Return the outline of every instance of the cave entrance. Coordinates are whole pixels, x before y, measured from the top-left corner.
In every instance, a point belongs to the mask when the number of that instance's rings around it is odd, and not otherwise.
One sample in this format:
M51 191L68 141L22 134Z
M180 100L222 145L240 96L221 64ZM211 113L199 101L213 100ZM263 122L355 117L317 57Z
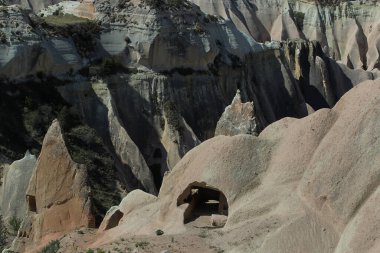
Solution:
M215 226L215 222L219 224L216 226L224 226L225 221L227 220L228 212L228 206L227 199L223 193L223 192L215 188L206 186L205 184L195 183L188 186L181 195L177 198L177 206L188 204L184 212L184 224L193 223L196 225L201 226L210 225ZM215 221L216 218L219 221Z
M32 212L37 212L36 201L36 200L35 196L27 195L28 210Z

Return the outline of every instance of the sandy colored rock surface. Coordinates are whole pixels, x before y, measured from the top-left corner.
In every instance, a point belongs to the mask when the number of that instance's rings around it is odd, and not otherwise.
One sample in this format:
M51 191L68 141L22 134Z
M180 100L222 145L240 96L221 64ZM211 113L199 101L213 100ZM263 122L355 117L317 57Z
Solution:
M207 225L199 226L199 219L196 227L192 222L185 224L183 218L188 204L178 206L178 198L190 184L221 190L228 200L228 220L223 228L206 232L213 234L206 240L208 245L216 244L228 252L329 252L333 253L348 252L375 252L378 246L380 220L377 201L379 166L378 155L379 145L378 138L379 120L380 82L366 82L355 88L342 98L332 110L326 109L320 110L310 116L300 120L284 119L268 127L257 137L242 135L231 137L220 136L207 141L187 154L169 175L165 177L158 199L129 212L118 226L98 235L91 247L107 247L122 234L129 238L140 236L149 241L158 227L172 236L202 233L202 229L207 229ZM157 243L152 238L152 244Z
M27 207L26 215L14 243L14 250L21 251L27 250L24 245L37 245L47 239L43 237L54 239L75 229L85 227L92 227L96 224L91 209L91 201L89 196L90 190L86 183L87 177L85 168L72 160L66 147L58 121L54 121L48 131L44 140L43 147L30 180L28 189L26 193Z
M36 162L36 157L27 152L24 158L20 160L13 162L5 172L3 181L2 186L3 191L1 197L2 201L1 212L4 220L8 221L12 218L15 217L22 220L24 215L27 210L26 194L30 179L34 170Z

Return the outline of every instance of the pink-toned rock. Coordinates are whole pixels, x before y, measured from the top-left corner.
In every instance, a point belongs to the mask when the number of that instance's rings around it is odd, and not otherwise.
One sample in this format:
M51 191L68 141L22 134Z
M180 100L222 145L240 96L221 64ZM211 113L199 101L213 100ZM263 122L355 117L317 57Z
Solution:
M206 238L213 244L232 252L251 252L253 245L256 252L287 253L295 252L330 253L374 253L379 247L380 229L380 213L378 209L380 164L379 149L380 107L380 81L369 81L355 87L341 99L333 109L322 109L303 119L283 119L269 126L257 137L249 135L225 136L218 136L203 143L189 152L165 178L158 198L131 209L123 217L119 225L103 233L92 246L108 245L122 235L130 235L152 237L158 227L168 234L178 234L189 235L210 225L210 220L219 221L221 210L227 214L225 226L211 237ZM208 216L207 225L201 224Z
M39 243L44 237L52 234L58 236L83 227L95 227L95 221L91 209L91 201L89 196L90 190L86 183L87 179L87 173L85 167L74 162L71 158L64 141L60 126L58 121L54 121L46 134L41 152L27 190L28 213L19 231L17 240L25 243L17 243L17 245L25 245Z

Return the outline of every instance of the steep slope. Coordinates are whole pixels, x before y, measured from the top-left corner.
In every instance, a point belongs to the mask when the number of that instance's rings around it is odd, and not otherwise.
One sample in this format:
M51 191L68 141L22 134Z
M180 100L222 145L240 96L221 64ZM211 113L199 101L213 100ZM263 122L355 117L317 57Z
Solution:
M1 29L6 35L6 42L0 46L4 53L0 63L0 72L3 77L2 82L16 94L20 80L37 80L57 92L49 83L62 79L58 89L65 102L75 107L86 124L94 128L107 147L116 163L122 186L128 191L139 188L155 194L159 190L165 171L170 171L187 152L202 141L214 136L217 123L225 108L231 101L237 90L240 89L242 102L254 101L258 132L269 124L284 117L303 117L321 108L332 107L344 93L362 81L376 78L375 74L362 70L352 70L329 59L322 49L324 43L302 41L274 42L262 44L255 41L251 33L226 14L219 17L206 14L209 7L200 4L201 8L189 2L166 3L156 6L150 2L136 0L124 2L98 0L94 2L63 2L58 5L51 5L36 15L24 11L16 6L8 6L0 9L0 16L5 24ZM8 158L17 160L31 145L38 154L42 137L32 144L26 141L30 131L19 137L19 131L15 131L19 141L0 144ZM45 134L49 122L56 113L48 113L48 120L41 123L41 135ZM222 10L228 1L219 1L217 10ZM23 117L20 111L21 117L13 119L18 127ZM6 101L12 101L13 97L5 93ZM92 21L74 15L97 19ZM7 128L3 132L14 132ZM272 2L268 2L268 11Z
M182 240L187 237L199 244L201 252L210 250L207 240L198 235L212 223L225 227L212 233L212 246L217 245L231 251L244 252L252 248L259 252L280 252L284 246L289 252L296 251L296 244L306 252L341 252L376 251L377 237L372 238L368 233L378 234L376 210L373 201L378 171L367 161L379 162L370 149L377 150L376 133L378 116L376 111L378 91L374 84L356 86L363 81L379 79L379 2L348 1L242 0L202 1L132 0L28 1L0 2L0 166L2 174L2 212L5 216L14 215L15 203L23 194L28 175L22 178L7 172L29 150L40 157L33 177L42 171L54 185L31 181L31 186L43 190L28 194L38 199L41 213L27 215L19 237L33 236L16 240L14 248L23 249L22 241L32 248L80 227L98 226L109 207L118 203L121 197L129 193L122 203L108 212L97 237L84 234L90 241L72 245L67 251L105 244L124 234L149 235L154 243L154 231L162 230ZM202 194L213 197L212 201L223 203L210 219L193 219L193 204L204 199ZM60 119L51 126L59 133L54 150L63 157L50 157L43 142L47 130L54 118ZM65 210L66 201L78 193L81 197L71 206L75 213L85 212L84 217L94 216L95 224L72 217ZM71 193L67 186L73 183L70 176L83 173L80 184L86 186ZM217 137L198 147L200 143L220 134L233 135L252 132L258 136ZM55 180L65 180L63 191L69 195L62 200ZM51 168L64 174L61 179L53 178ZM365 166L370 170L371 178L365 173L358 173ZM61 164L54 164L53 158L62 160ZM363 233L356 232L363 226L367 227ZM66 223L61 229L56 221ZM224 209L228 203L228 220ZM360 100L361 106L350 102ZM233 99L238 89L241 95ZM70 244L70 237L65 237L66 243ZM46 200L46 192L53 194ZM53 220L55 214L62 218ZM231 241L242 242L236 246ZM191 252L194 248L184 246Z
M362 68L370 70L378 69L379 57L379 39L378 24L380 9L379 1L333 1L335 2L321 1L273 0L267 1L258 0L244 1L239 0L237 1L226 0L220 1L211 1L191 0L195 3L198 4L205 13L220 16L235 23L240 30L250 35L258 41L282 40L299 38L319 41L325 53L337 60L340 60L352 68Z
M191 238L211 226L211 214L221 213L220 209L198 209L198 205L188 201L204 194L206 199L215 199L206 191L217 191L226 197L228 212L227 222L223 228L215 228L208 231L203 243L211 246L215 245L230 252L329 252L333 253L350 252L376 252L380 233L379 228L380 219L378 210L379 168L379 109L380 82L366 82L353 89L341 99L332 110L323 109L301 120L287 118L270 125L257 137L242 135L231 137L220 136L207 141L188 153L173 170L165 178L158 199L151 198L144 204L134 201L132 196L118 209L123 213L125 206L129 207L114 226L98 235L89 246L106 248L121 237L139 236L139 240L151 240L152 245L140 251L149 253L157 242L154 235L158 228L178 239L180 233ZM194 215L194 221L186 222L186 218L189 213ZM195 210L202 210L204 216L198 216ZM186 250L190 250L192 246L187 244Z
M8 169L4 172L2 185L1 208L1 212L4 220L7 221L14 219L22 220L27 209L26 194L30 178L31 178L36 161L36 157L27 152L24 158L16 161L11 164Z
M68 232L81 227L95 226L95 218L93 213L90 195L90 189L87 183L87 171L84 166L76 163L72 160L65 144L61 128L58 121L54 121L47 134L44 140L43 147L31 179L29 185L26 195L28 205L27 214L19 231L19 239L15 246L17 251L24 251L25 243L38 242L49 234L57 234Z

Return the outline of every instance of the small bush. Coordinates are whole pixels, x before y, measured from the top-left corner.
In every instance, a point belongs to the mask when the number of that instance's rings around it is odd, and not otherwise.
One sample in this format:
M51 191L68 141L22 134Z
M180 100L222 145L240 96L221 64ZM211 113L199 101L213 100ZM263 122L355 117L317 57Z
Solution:
M60 248L60 242L57 240L53 240L55 241L52 241L39 252L40 253L54 253L58 252L58 251Z
M200 23L196 23L194 30L197 34L203 34L205 33L205 29L203 27Z
M0 215L0 251L4 250L7 245L7 233L8 235L6 227L4 224L2 215Z
M21 225L22 222L23 221L15 216L14 216L9 220L9 224L11 231L11 233L14 235L16 235Z
M117 180L117 174L113 159L102 141L93 128L82 122L78 111L73 107L63 107L58 116L58 120L61 126L66 146L72 159L77 163L86 165L88 173L88 183L91 188L91 195L96 222L97 227L100 224L105 214L110 207L119 204L121 199L118 193L116 182Z
M139 248L143 249L149 245L149 242L145 241L141 241L136 243L135 242L135 247L138 248Z
M304 23L305 14L301 12L294 12L294 21L296 25L299 29L300 30L304 29L303 28L303 21Z
M163 108L164 108L164 112L169 125L169 126L173 127L173 130L177 130L177 132L180 128L180 116L178 111L175 105L171 100L165 102Z
M156 230L156 235L159 236L163 235L164 233L164 231L160 229Z
M6 34L2 31L0 31L0 43L5 44L7 43L7 38Z

